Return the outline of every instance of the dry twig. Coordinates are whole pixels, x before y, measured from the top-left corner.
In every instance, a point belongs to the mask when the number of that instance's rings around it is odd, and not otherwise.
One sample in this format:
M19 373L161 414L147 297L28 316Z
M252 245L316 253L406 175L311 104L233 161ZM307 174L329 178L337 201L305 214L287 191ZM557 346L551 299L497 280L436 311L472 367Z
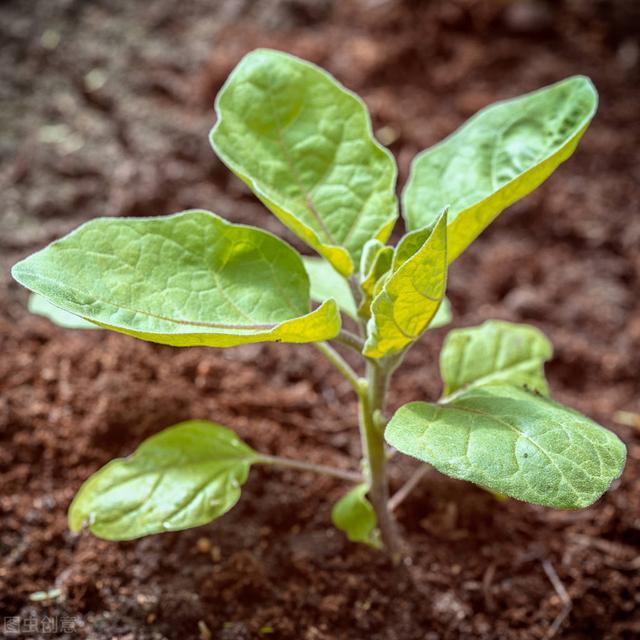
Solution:
M542 558L541 562L544 570L551 583L564 606L560 613L556 617L550 626L545 636L545 640L549 640L555 636L570 612L572 607L572 602L571 598L550 561Z

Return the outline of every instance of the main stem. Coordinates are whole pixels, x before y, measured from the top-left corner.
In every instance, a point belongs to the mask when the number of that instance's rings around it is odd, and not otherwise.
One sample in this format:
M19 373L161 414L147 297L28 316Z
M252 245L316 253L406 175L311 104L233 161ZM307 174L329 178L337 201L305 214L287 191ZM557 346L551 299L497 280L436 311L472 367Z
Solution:
M383 437L384 425L381 419L389 379L393 367L386 367L383 363L367 361L366 387L359 395L359 416L364 458L367 466L365 470L370 481L369 496L376 515L383 544L395 565L399 564L403 554L402 545L396 522L388 506L389 494L386 469L387 459Z

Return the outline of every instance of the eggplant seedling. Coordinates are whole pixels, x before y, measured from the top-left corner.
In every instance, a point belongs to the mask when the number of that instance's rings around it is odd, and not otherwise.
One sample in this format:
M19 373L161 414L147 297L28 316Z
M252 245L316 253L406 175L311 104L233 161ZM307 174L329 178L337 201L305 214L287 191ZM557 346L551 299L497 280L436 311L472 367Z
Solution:
M435 467L440 472L516 499L556 508L583 508L597 500L624 469L625 447L613 433L550 398L543 365L553 356L550 341L535 327L496 321L449 332L439 357L444 393L438 401L419 400L401 407L389 420L385 413L388 384L409 348L428 330L448 323L451 310L445 297L448 267L501 211L536 188L572 153L597 110L597 93L587 77L572 77L532 93L485 108L444 141L416 156L401 198L406 233L395 247L387 243L398 216L395 158L373 138L369 115L363 101L318 67L279 51L255 50L239 63L216 98L217 120L210 136L214 151L276 217L321 257L305 258L284 241L261 229L230 223L207 211L191 210L164 217L95 219L13 266L13 277L36 294L32 308L70 326L99 326L152 342L176 346L228 347L255 342L312 343L351 384L359 405L362 462L348 471L256 452L223 425L199 420L174 425L143 442L131 457L113 460L84 483L70 507L69 522L75 532L86 526L98 537L121 540L204 525L235 506L252 465L264 464L329 474L353 485L333 508L333 521L350 539L382 548L397 562L404 553L389 494L387 470L391 448ZM355 351L361 364L353 368L339 349Z

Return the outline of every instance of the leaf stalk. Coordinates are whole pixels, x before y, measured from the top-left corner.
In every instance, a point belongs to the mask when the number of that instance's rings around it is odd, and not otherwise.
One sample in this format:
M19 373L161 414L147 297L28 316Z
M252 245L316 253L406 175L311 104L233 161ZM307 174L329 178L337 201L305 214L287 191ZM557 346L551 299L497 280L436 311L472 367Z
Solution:
M364 392L364 380L360 377L337 351L326 342L314 343L315 348L325 356L343 376L350 384L360 398Z
M362 475L354 471L344 470L330 466L311 463L306 461L271 455L261 454L255 462L274 466L327 475L351 482L357 483L362 481Z
M352 349L358 353L361 354L364 347L364 342L361 337L347 330L342 329L338 335L335 339L338 342Z

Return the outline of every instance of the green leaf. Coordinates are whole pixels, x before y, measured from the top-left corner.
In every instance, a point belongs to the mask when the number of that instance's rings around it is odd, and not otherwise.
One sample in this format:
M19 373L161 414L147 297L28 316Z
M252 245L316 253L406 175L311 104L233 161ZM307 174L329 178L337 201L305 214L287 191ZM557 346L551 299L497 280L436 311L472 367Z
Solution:
M394 253L393 247L381 245L375 256L372 260L367 272L363 272L363 278L360 284L363 295L358 312L361 317L368 319L371 314L371 304L375 296L379 289L381 290L384 283L383 279L390 269Z
M361 282L370 272L378 255L386 246L385 244L376 239L371 239L364 244L361 256L359 273Z
M312 299L318 302L323 302L330 299L334 299L341 311L357 321L357 311L355 302L349 285L345 278L336 272L329 262L322 258L303 256L303 262L310 281L310 294Z
M31 313L45 317L59 327L73 329L99 329L99 326L84 319L83 318L68 312L56 306L46 298L38 294L32 293L29 298L28 303L28 308Z
M260 49L246 55L230 76L216 99L217 122L211 133L212 146L221 159L283 223L331 263L340 274L349 277L358 263L364 244L373 237L386 242L397 217L397 202L395 194L396 166L392 155L373 138L368 112L361 99L338 83L330 74L312 64L282 52Z
M478 327L453 330L448 334L443 345L440 357L440 369L444 384L444 395L448 396L468 388L497 383L511 384L517 386L523 386L548 396L549 390L544 373L544 363L552 358L553 352L552 345L542 332L532 326L501 321L487 321Z
M498 103L480 111L458 130L442 142L416 156L403 196L403 213L410 229L416 229L433 223L444 206L449 205L448 253L450 263L484 230L501 211L536 188L564 161L569 158L594 115L597 107L597 93L589 78L577 76L515 99Z
M385 436L388 443L400 451L431 464L446 475L475 483L492 491L535 504L560 508L580 508L590 505L601 496L622 472L626 454L624 445L615 435L579 413L543 397L517 387L498 385L470 390L452 402L443 405L415 402L402 406L387 425Z
M376 517L373 507L366 497L368 490L367 484L359 484L342 497L334 506L332 513L332 521L337 528L345 532L350 541L364 543L376 548L381 548L381 543L379 533L376 527Z
M387 278L382 290L375 297L371 306L372 315L367 327L368 334L363 353L368 357L379 358L401 351L417 339L430 324L442 302L446 290L447 270L447 214L445 210L420 248Z
M240 440L231 430L211 422L194 420L181 423L168 428L144 441L131 457L113 460L97 472L83 484L72 503L69 512L69 525L72 531L78 531L85 525L97 536L109 540L128 540L159 532L180 530L207 524L230 510L240 498L240 488L247 478L251 464L259 461L259 455Z
M253 342L268 341L300 343L331 339L340 331L340 316L335 302L331 299L311 313L309 309L309 281L300 256L287 244L267 232L242 225L233 225L207 211L190 211L160 218L106 218L92 220L58 241L14 266L12 273L16 280L61 308L105 327L149 341L178 346L198 345L224 347Z
M397 271L404 263L419 251L433 232L435 225L433 224L420 229L406 233L400 240L394 251L392 264L391 268L393 272Z

